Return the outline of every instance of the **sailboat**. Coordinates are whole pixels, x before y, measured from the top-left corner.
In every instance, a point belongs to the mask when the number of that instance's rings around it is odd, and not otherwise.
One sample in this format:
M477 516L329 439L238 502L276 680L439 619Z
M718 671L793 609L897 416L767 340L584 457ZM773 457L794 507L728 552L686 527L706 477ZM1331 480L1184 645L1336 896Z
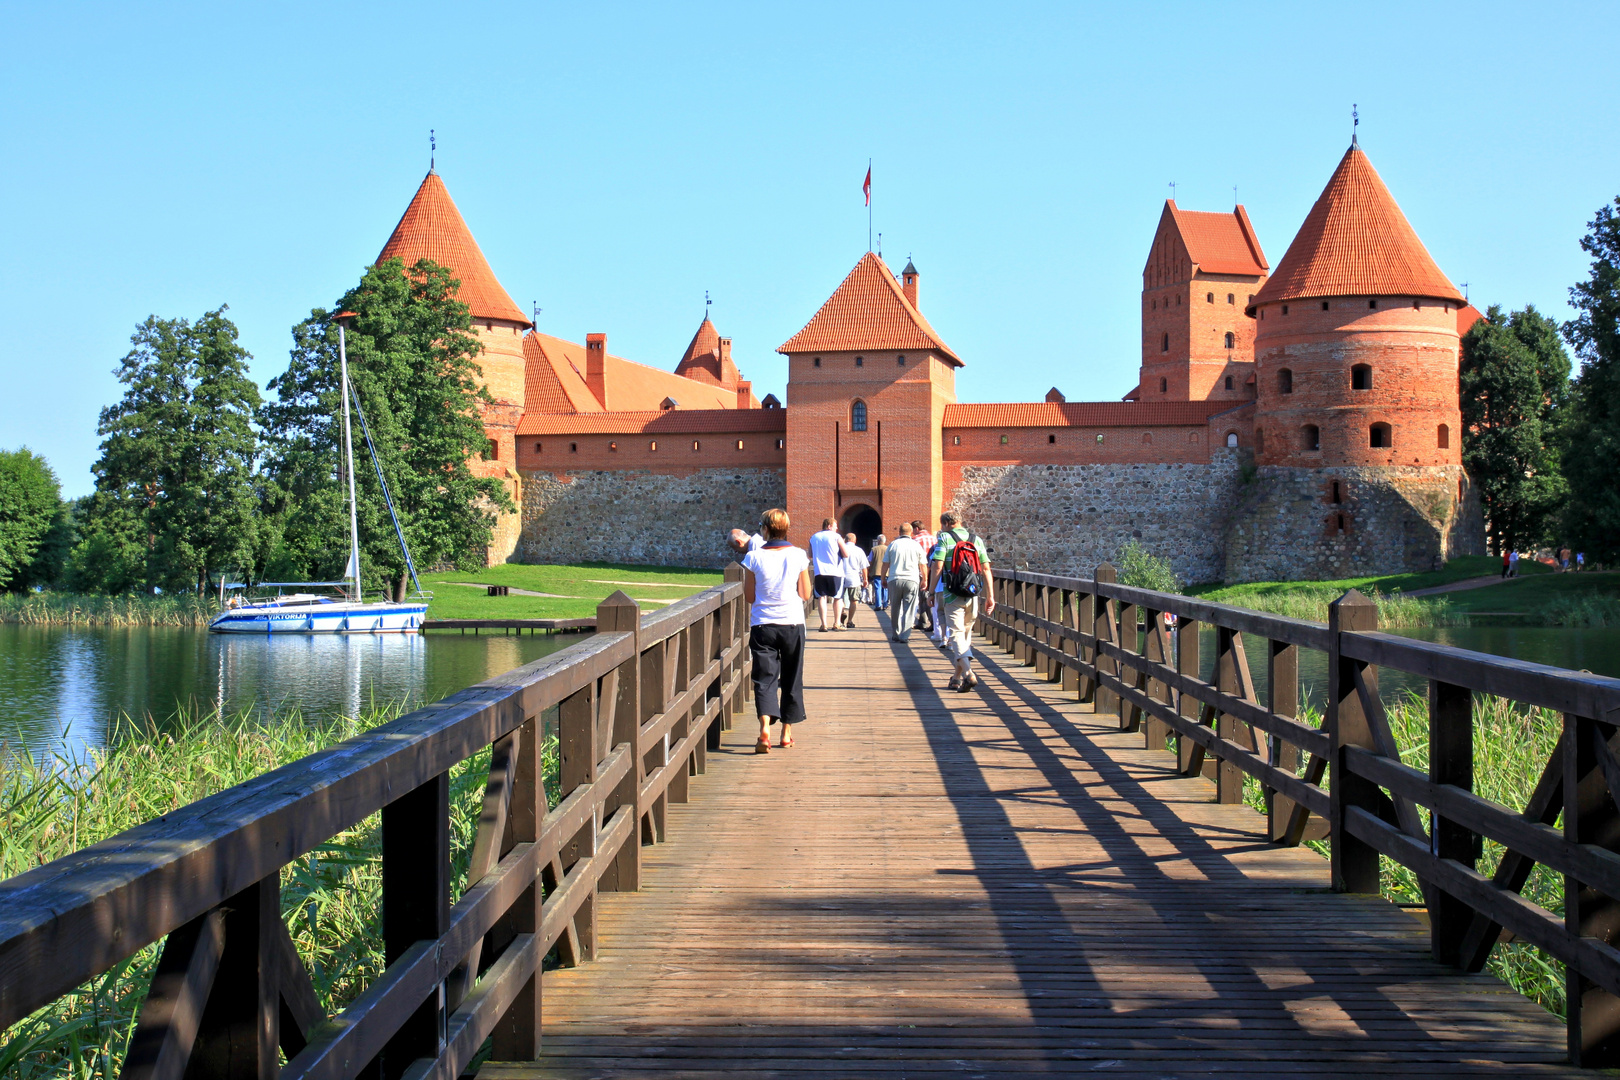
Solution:
M349 557L343 580L331 582L261 582L261 588L276 593L237 603L215 616L208 625L211 632L252 634L413 633L420 631L427 607L425 599L365 601L361 584L354 461L350 413L351 388L347 372L345 330L339 321L340 380L343 398L344 446L347 468L349 516ZM357 396L354 402L417 597L422 596L411 557ZM335 596L285 589L324 588L342 590Z

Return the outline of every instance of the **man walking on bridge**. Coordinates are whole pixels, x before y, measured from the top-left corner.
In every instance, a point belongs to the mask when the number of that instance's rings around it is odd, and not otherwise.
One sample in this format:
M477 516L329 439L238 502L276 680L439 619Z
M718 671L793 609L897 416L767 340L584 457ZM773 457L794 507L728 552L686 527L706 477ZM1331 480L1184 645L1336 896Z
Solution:
M949 689L965 693L973 688L977 681L972 671L971 633L979 612L979 601L982 596L986 615L994 611L991 570L987 552L981 539L959 526L956 515L948 511L940 515L941 528L931 556L928 583L929 591L942 586L939 617L945 634L945 648L953 663L955 671L948 685Z
M823 520L822 529L810 537L810 556L814 578L814 590L817 601L821 632L841 628L844 586L844 560L848 555L847 545L835 528L836 523L831 517ZM829 604L832 609L832 623L829 627Z
M887 575L887 590L893 640L904 642L915 627L925 559L922 549L912 538L912 526L908 523L901 523L897 539L888 545L886 553Z

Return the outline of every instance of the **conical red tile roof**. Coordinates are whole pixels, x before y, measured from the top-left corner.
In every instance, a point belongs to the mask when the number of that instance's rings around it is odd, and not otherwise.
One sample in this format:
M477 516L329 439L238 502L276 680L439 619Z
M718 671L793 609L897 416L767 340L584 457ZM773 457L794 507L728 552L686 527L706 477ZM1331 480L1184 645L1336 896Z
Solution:
M465 223L438 174L430 172L425 178L376 261L400 256L407 268L424 257L450 269L460 282L458 298L468 306L473 317L509 320L529 328L530 321L511 299L498 281Z
M1460 292L1435 263L1374 168L1359 147L1351 145L1275 271L1246 309L1251 315L1260 304L1299 298L1342 296L1413 296L1465 302Z
M720 383L722 379L720 356L720 337L711 320L705 317L675 371L677 375L702 381Z
M882 349L935 350L959 367L962 362L934 331L925 318L906 299L899 283L886 265L873 253L868 251L805 327L776 350L780 353L826 352Z

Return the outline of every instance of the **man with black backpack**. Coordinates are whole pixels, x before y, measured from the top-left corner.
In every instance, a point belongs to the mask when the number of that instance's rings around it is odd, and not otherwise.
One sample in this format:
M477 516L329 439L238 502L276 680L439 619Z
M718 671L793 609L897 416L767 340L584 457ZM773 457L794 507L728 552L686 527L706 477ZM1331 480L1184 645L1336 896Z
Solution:
M940 515L941 527L931 556L928 586L931 593L937 585L942 585L940 617L945 629L945 647L955 669L947 688L960 692L972 690L977 681L972 669L971 635L982 597L986 615L994 611L991 570L987 551L982 539L959 526L956 514L948 511Z

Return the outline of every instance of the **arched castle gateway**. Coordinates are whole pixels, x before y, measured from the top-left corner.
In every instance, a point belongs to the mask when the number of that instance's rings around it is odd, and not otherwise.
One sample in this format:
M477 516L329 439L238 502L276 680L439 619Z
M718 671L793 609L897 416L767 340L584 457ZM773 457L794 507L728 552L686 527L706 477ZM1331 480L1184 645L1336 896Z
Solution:
M898 278L876 254L866 253L807 324L778 348L790 363L786 403L757 399L731 357L731 343L705 318L672 373L608 354L605 334L587 334L583 345L539 332L519 311L494 276L437 174L429 173L380 257L431 258L454 270L486 351L480 362L495 404L485 413L492 454L476 467L506 480L521 510L499 525L489 561L723 562L722 534L775 504L788 507L800 543L828 516L859 532L956 508L1008 558L1064 573L1091 568L1132 538L1170 559L1190 582L1340 576L1431 568L1438 558L1483 551L1483 519L1462 464L1457 372L1459 337L1478 316L1436 266L1363 153L1352 145L1273 273L1242 205L1230 213L1189 212L1167 201L1143 271L1141 383L1121 402L1069 402L1055 387L1042 403L958 404L953 377L963 363L920 312L920 274L909 261Z

